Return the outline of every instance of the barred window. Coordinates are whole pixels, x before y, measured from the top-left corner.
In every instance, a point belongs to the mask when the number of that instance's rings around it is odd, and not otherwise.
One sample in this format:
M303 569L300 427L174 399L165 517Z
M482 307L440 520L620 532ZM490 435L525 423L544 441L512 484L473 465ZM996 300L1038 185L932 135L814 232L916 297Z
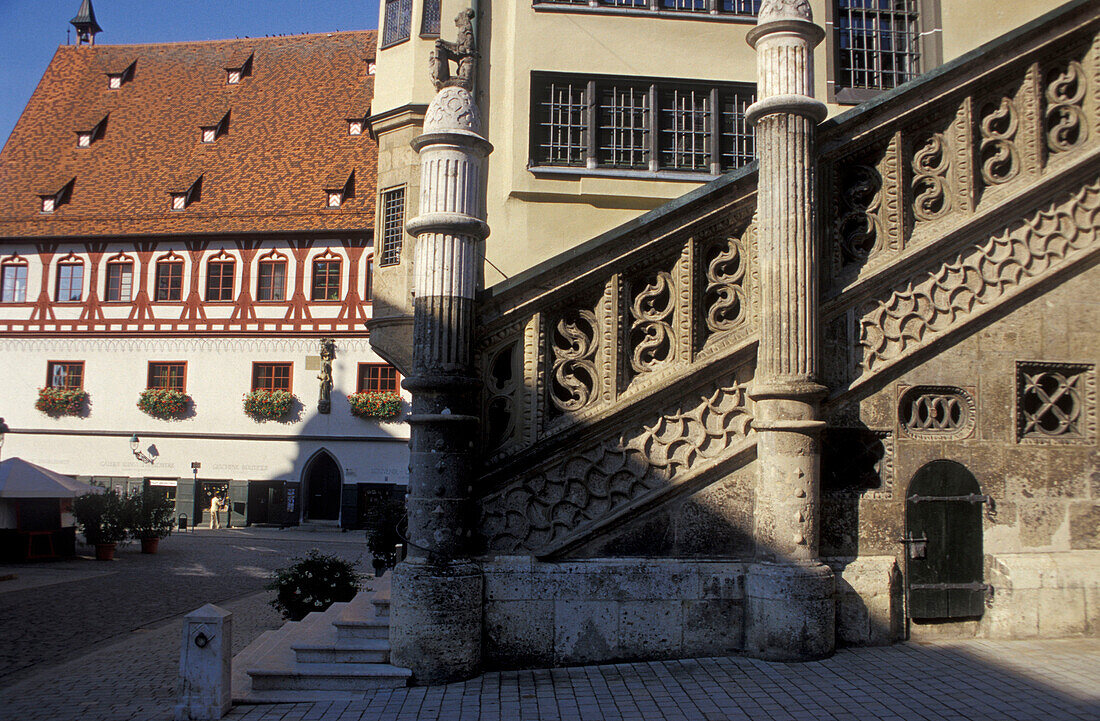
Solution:
M276 390L291 391L291 378L292 362L253 362L252 390L263 390L272 391Z
M620 78L585 78L536 74L533 81L532 165L618 170L668 171L716 174L733 170L753 161L755 154L753 129L745 120L745 109L755 100L753 86L725 84L718 86L675 80L646 81Z
M534 4L536 8L540 6L572 6L578 9L589 9L618 8L649 12L680 12L722 15L754 15L758 13L761 0L535 0Z
M384 26L382 44L383 48L408 40L410 36L410 32L412 8L412 0L385 0Z
M148 388L155 388L177 390L181 392L185 390L186 362L149 362L148 367Z
M424 0L420 35L425 36L438 36L440 33L440 0Z
M891 89L915 77L920 71L919 23L918 0L836 0L835 39L837 62L836 84L838 88L877 90Z
M400 263L403 240L405 208L405 187L401 186L383 191L381 195L381 249L380 266L394 265Z

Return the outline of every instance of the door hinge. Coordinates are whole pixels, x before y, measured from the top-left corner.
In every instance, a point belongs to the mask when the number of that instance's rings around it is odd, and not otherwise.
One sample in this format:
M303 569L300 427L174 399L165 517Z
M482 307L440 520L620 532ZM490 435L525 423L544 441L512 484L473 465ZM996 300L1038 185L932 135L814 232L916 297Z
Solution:
M933 590L940 591L955 590L978 591L984 592L988 597L992 597L994 589L992 585L979 582L971 582L969 583L941 583L919 584L909 584L909 590Z
M907 501L914 503L933 501L960 501L972 503L990 503L992 499L990 496L983 494L969 494L958 496L927 496L913 495L908 497Z

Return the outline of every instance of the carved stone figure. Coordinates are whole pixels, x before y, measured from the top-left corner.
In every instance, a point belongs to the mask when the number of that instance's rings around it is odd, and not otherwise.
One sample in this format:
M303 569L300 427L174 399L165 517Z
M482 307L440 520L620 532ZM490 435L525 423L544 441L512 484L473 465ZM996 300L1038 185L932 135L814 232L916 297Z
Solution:
M331 338L322 338L320 342L321 372L317 377L320 381L318 408L318 412L322 414L329 414L331 410L331 400L330 395L333 384L332 379L332 362L335 356L335 341Z
M441 38L436 40L436 46L429 57L430 74L434 87L439 90L445 87L458 86L472 92L477 58L472 20L475 15L474 10L468 8L461 11L455 18L455 24L458 29L456 42L445 41ZM450 74L450 61L457 63L455 75Z

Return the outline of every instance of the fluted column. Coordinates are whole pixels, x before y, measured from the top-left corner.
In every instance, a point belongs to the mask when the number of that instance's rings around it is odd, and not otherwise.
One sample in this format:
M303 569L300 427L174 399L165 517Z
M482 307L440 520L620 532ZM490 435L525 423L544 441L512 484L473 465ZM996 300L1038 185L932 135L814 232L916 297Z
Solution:
M480 255L478 246L488 234L482 199L483 160L492 149L480 130L480 114L468 89L452 85L439 91L427 110L423 133L411 143L420 156L421 174L420 215L407 223L408 232L417 237L414 258L414 294L413 373L403 384L413 395L410 423L410 467L408 499L408 558L393 571L391 642L393 664L412 669L417 683L440 683L470 677L479 671L482 628L482 575L479 567L468 560L475 518L471 500L475 452L478 445L477 382L472 366L474 305Z
M755 494L754 525L756 559L747 576L746 649L750 654L777 660L795 660L819 657L833 651L833 572L818 559L820 495L820 435L819 402L826 390L818 382L818 311L814 128L826 115L825 106L813 98L813 50L823 37L823 30L814 24L807 0L763 0L757 27L748 33L748 41L757 51L759 100L747 109L747 118L755 124L759 161L757 238L762 290L761 332L752 397L754 401L758 475Z

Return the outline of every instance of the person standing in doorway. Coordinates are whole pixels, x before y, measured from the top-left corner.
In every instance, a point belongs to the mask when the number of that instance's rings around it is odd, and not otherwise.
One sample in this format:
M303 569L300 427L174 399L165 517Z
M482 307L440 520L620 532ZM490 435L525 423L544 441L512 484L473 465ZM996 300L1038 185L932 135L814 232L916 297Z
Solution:
M221 508L221 498L216 494L212 496L209 510L210 516L209 529L215 529L220 528L219 512Z

